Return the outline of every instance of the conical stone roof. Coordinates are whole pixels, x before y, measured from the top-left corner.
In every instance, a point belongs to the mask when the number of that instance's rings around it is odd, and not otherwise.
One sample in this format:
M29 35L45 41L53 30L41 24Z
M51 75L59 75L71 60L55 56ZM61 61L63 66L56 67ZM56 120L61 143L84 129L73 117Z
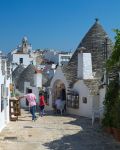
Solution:
M36 69L34 65L30 64L29 66L28 64L28 67L24 69L24 71L20 74L17 84L17 88L22 92L24 92L24 82L30 82L30 85L33 86L34 86L34 77L35 71Z
M24 69L25 69L23 65L19 65L19 66L15 68L15 69L12 73L12 78L13 82L15 85L16 87L17 83L17 79L18 80L20 75Z
M63 71L66 77L66 78L69 82L71 84L77 80L77 76L78 58L78 52L82 46L83 47L85 48L85 49L83 53L91 53L92 57L92 66L93 72L96 72L98 78L100 78L99 74L100 75L104 65L105 60L104 55L105 47L105 43L107 46L108 55L110 55L112 50L112 43L110 39L109 39L107 34L104 30L103 28L99 23L97 19L93 25L89 30L80 43L74 53L67 66L68 67L63 68ZM107 36L107 43L104 42Z

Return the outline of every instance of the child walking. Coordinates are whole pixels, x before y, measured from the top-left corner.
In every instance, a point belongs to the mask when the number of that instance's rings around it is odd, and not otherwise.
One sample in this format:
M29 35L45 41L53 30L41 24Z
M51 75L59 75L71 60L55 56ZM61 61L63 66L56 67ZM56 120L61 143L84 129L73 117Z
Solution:
M46 103L45 102L45 98L43 94L44 93L39 93L39 102L40 112L41 118L44 114L44 110Z

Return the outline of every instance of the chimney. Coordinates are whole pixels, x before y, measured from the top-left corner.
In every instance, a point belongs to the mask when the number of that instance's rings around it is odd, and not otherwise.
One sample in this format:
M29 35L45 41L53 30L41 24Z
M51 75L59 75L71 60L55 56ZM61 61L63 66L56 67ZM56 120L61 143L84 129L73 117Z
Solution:
M85 48L83 47L82 46L78 52L78 74L77 74L79 79L93 79L92 70L92 66L91 53L84 53Z
M40 87L41 89L42 85L42 72L43 71L39 70L36 69L34 76L34 84L36 87Z

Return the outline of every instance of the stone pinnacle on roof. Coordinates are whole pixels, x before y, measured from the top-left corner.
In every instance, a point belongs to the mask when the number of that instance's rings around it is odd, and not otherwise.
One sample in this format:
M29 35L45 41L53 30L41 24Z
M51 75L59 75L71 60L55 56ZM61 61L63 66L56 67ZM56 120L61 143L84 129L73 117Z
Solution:
M84 47L80 47L82 48L78 48L78 52L81 53L85 53L83 52L87 49Z
M96 23L100 22L99 21L99 19L97 18L95 18Z

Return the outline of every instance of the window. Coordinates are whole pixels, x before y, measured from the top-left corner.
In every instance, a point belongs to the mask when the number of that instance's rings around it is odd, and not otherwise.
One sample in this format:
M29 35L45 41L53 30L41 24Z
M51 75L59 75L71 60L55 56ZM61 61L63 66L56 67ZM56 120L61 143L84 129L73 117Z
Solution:
M74 108L74 109L78 109L79 107L79 94L72 92L74 93L70 92L72 93L67 93L67 107Z
M86 104L87 102L87 97L82 97L82 102Z
M23 64L23 58L20 58L19 61L20 64Z

